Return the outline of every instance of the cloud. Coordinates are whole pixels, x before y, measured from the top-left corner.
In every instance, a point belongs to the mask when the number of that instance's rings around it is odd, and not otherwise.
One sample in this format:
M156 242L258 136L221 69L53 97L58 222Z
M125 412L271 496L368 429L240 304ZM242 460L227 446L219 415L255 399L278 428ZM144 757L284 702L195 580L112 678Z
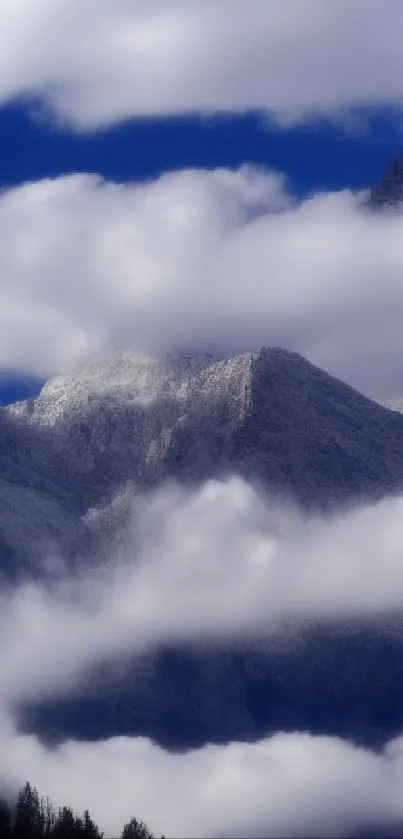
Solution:
M403 613L403 536L401 526L403 498L393 498L326 519L306 518L267 499L237 476L225 482L209 481L200 489L190 493L179 487L168 487L134 502L132 529L121 535L120 547L112 548L113 564L95 568L82 567L75 575L56 567L46 578L26 581L3 591L0 602L0 703L10 708L25 701L84 691L96 665L124 661L126 657L146 653L163 644L210 642L225 645L229 640L253 642L262 638L275 644L286 626L300 630L316 621L337 624L351 618L365 621Z
M115 185L94 176L78 175L32 183L4 192L0 199L0 364L3 369L22 370L44 376L68 371L92 356L115 351L117 346L156 352L189 347L232 354L272 344L299 351L315 363L373 396L387 397L403 393L400 358L403 350L401 323L403 304L401 236L403 229L403 216L374 217L360 209L361 198L347 191L318 195L297 204L288 193L281 175L243 166L240 170L186 171L167 175L146 184Z
M125 821L134 815L146 821L151 829L168 837L276 837L339 837L362 824L391 823L403 817L401 794L403 782L403 738L390 742L379 755L334 738L313 736L304 733L278 734L255 743L233 743L219 746L207 745L200 749L180 754L168 753L144 738L115 738L95 743L69 741L54 749L45 748L34 736L19 735L10 723L0 728L0 744L2 755L0 779L9 788L14 788L30 777L43 793L59 805L69 802L81 813L87 807L107 835L118 835Z
M133 813L146 820L154 831L170 836L339 836L363 823L388 822L403 818L401 791L403 780L403 737L376 754L331 737L319 737L304 733L280 733L255 743L211 745L181 754L168 753L145 738L117 737L94 743L68 741L54 748L42 744L36 736L19 733L16 721L21 703L87 690L93 665L124 663L124 656L142 653L162 643L209 641L218 645L229 640L263 638L275 645L285 625L300 629L317 621L343 624L348 617L368 620L403 612L403 534L401 526L403 498L395 497L328 518L306 517L290 507L283 507L236 476L226 481L210 481L192 493L172 484L134 500L131 523L113 552L113 563L106 567L71 572L62 564L50 569L48 576L3 588L0 601L0 785L12 790L28 778L57 803L71 802L80 812L88 806L106 833L116 833Z
M0 101L27 94L43 97L59 116L80 129L91 129L133 116L154 116L194 112L207 113L263 110L285 125L321 115L334 117L349 108L389 103L400 108L403 102L401 90L403 11L399 0L384 0L381 6L377 0L305 0L285 0L280 4L269 4L264 0L253 0L253 14L246 0L123 0L60 0L38 0L34 9L30 0L4 0L0 12L0 42L1 66Z
M0 203L0 242L6 249L1 267L0 298L2 302L0 356L3 367L30 367L36 372L56 372L96 351L114 347L118 341L139 345L158 342L157 333L161 330L161 346L174 342L180 321L197 317L196 301L191 299L196 281L200 284L198 298L204 323L210 304L210 263L223 241L261 209L283 207L287 202L279 177L246 169L240 171L188 172L177 175L167 175L149 185L117 186L90 176L75 176L29 184L3 194ZM183 324L186 341L190 338L192 326ZM202 289L203 274L208 285Z

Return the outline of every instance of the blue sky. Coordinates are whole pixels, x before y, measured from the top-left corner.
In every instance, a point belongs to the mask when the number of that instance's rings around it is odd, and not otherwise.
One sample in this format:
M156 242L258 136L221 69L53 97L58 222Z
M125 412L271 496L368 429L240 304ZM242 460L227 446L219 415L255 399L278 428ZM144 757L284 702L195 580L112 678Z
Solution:
M164 118L128 120L122 124L86 134L73 132L59 127L49 118L39 118L33 106L19 102L4 106L0 111L0 182L3 189L26 181L79 172L95 172L107 179L121 182L158 177L162 172L193 167L236 167L248 163L281 170L289 177L292 189L301 197L315 190L361 189L372 185L379 177L386 162L400 151L402 144L402 128L397 114L391 109L366 110L362 116L365 122L357 127L320 120L286 130L275 126L261 113L234 116Z

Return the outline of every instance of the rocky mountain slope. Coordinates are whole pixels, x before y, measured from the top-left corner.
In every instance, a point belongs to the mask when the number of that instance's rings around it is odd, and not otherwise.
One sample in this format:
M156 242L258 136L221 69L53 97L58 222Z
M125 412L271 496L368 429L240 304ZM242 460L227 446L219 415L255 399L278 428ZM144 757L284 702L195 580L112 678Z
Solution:
M113 530L112 498L129 482L133 491L154 486L167 477L189 482L236 472L308 507L336 505L355 497L380 497L397 489L403 482L403 416L371 401L294 353L277 348L220 360L210 356L180 355L159 359L122 354L80 370L74 376L58 378L48 383L36 399L18 403L0 413L0 461L2 465L0 500L0 539L3 557L18 555L31 556L54 544L73 553L91 537L91 529L104 525ZM97 516L87 513L95 508L110 512Z

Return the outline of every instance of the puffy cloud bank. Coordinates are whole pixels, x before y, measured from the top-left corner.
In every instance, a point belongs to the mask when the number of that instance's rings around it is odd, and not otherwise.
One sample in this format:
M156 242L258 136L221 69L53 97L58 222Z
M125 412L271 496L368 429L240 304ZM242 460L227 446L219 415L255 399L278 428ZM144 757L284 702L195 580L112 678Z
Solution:
M24 93L43 97L59 116L80 129L89 129L133 116L191 113L240 112L250 109L264 110L284 125L321 115L334 117L353 107L390 103L402 107L401 78L403 46L403 10L399 0L324 0L284 0L280 5L256 0L251 5L245 0L98 0L40 0L34 6L30 0L4 0L0 8L1 100L6 101Z
M146 184L115 185L93 176L73 176L23 185L0 196L0 367L49 375L67 370L97 353L111 352L118 346L157 351L187 347L235 353L268 345L281 345L301 352L314 362L374 396L391 396L403 393L402 367L403 259L402 247L403 217L372 217L360 207L360 197L347 192L314 196L298 205L291 200L279 175L246 167L236 171L182 171Z
M265 497L237 476L225 482L210 481L192 494L172 485L133 501L133 516L111 567L83 570L75 575L58 566L44 579L15 584L0 597L0 783L12 788L29 778L56 802L70 801L79 811L88 806L105 831L113 835L133 813L146 820L152 829L168 836L338 836L365 822L390 822L403 817L401 793L403 781L403 740L395 740L378 755L334 738L299 733L281 734L254 743L211 745L183 754L170 754L144 738L117 737L95 743L68 741L53 749L18 731L16 712L21 702L85 690L93 664L122 662L124 655L142 653L161 642L244 639L262 638L275 645L285 622L303 632L304 623L395 615L403 606L403 563L402 498L394 498L326 519L308 518Z
M79 812L88 807L107 835L118 835L124 821L135 815L145 820L156 833L179 839L190 837L211 839L222 836L239 837L339 837L362 824L389 823L403 817L401 791L403 783L403 738L392 741L381 754L374 754L334 738L312 736L308 734L279 734L256 743L233 743L223 746L208 745L199 750L180 754L167 753L144 738L116 738L96 743L67 742L56 749L47 749L33 737L19 736L11 726L0 728L0 745L2 752L0 775L10 785L19 785L29 777L56 802L70 801Z

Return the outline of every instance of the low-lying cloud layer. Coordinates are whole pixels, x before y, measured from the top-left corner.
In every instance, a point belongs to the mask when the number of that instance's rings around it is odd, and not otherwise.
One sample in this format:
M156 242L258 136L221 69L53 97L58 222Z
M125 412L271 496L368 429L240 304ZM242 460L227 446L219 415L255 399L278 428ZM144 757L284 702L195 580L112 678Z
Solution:
M300 518L299 514L262 498L240 478L224 482L208 481L201 490L190 493L179 488L166 488L135 505L135 529L122 540L121 556L114 550L112 567L82 570L75 576L63 571L45 580L23 583L2 594L0 616L0 701L12 703L73 691L90 672L91 665L107 661L112 662L127 654L141 654L162 643L258 639L276 639L285 624L301 627L306 623L395 615L403 610L403 568L402 498L390 499L328 520Z
M278 175L245 167L238 170L188 171L167 175L145 185L113 185L93 176L79 175L29 184L4 193L0 200L0 367L49 375L66 371L95 354L113 351L117 345L155 351L190 347L231 354L273 344L302 352L307 358L372 395L386 397L403 393L402 355L403 255L401 246L403 216L372 216L360 208L360 197L347 192L319 195L295 205Z
M60 565L45 579L22 583L2 592L0 607L0 781L11 789L29 778L56 802L70 801L79 810L89 806L105 832L117 833L123 821L135 813L167 836L335 836L363 822L402 819L403 747L401 738L377 755L339 740L302 733L280 734L261 742L204 747L184 754L170 754L143 738L116 738L96 743L69 741L53 749L40 743L36 737L23 735L17 731L15 711L22 702L84 690L93 664L121 662L126 654L144 653L161 643L263 638L275 644L285 622L303 632L304 623L394 615L403 608L403 536L401 526L403 498L393 498L326 519L308 518L262 495L238 477L223 482L211 481L191 493L173 485L133 501L133 519L113 556L113 566L72 574Z
M283 0L281 5L253 0L253 14L247 0L85 0L39 0L34 6L30 0L3 0L0 11L0 47L1 61L0 102L25 94L43 97L60 117L80 129L90 129L130 117L188 113L243 112L254 108L265 111L284 125L322 116L336 118L353 107L389 104L402 107L401 79L403 44L403 10L399 0L337 0Z
M125 821L134 815L145 820L156 833L171 837L240 837L339 837L361 824L388 823L403 817L401 790L403 785L403 737L393 741L378 755L334 738L316 737L304 733L280 734L256 743L231 743L225 746L208 745L199 750L178 754L167 753L144 738L116 738L96 743L67 742L54 750L47 749L33 737L19 736L11 726L0 728L0 745L2 756L0 775L11 786L23 783L28 776L57 803L69 801L79 812L88 807L108 836L118 835Z

